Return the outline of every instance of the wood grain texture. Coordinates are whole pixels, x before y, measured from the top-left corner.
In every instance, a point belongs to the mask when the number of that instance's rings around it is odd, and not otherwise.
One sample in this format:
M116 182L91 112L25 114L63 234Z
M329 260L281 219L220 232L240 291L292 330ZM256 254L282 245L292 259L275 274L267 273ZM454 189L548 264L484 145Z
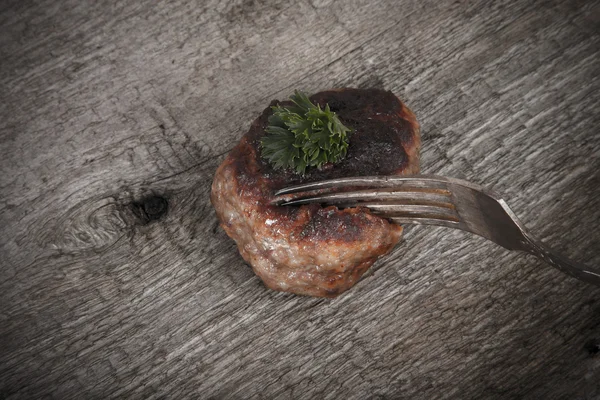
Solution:
M423 132L422 171L468 179L502 193L531 231L552 246L585 263L600 265L600 112L600 1L445 1L238 0L194 2L91 2L71 0L25 2L6 0L0 6L0 398L226 398L363 399L468 398L589 399L600 397L600 290L567 277L530 256L508 252L480 238L440 228L412 227L392 254L379 262L353 290L332 301L267 291L240 258L233 242L219 229L208 196L215 168L270 99L287 97L296 87L310 92L341 86L389 88L417 113Z

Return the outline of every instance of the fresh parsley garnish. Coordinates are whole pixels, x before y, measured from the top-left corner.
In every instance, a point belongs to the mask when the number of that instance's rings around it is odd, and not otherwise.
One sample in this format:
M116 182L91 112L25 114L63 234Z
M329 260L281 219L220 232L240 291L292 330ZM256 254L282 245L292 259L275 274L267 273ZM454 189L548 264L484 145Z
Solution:
M331 111L328 103L323 110L319 105L313 104L305 93L296 90L290 99L294 104L286 107L272 106L273 114L268 118L269 125L265 130L267 134L261 139L262 156L268 160L275 169L290 168L303 175L308 167L319 167L328 162L335 163L340 161L346 156L348 145L348 134L351 130L343 125L335 113Z

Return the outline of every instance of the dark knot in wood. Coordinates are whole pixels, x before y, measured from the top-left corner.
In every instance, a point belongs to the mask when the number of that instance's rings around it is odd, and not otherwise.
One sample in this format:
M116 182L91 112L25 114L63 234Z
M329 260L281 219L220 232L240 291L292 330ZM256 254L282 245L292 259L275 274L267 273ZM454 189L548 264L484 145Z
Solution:
M598 339L594 338L587 342L584 347L588 354L592 356L598 355L600 352L600 339Z
M138 202L133 202L131 205L134 213L141 221L144 224L148 223L154 220L157 220L167 214L168 208L168 201L163 197L155 195L144 198Z

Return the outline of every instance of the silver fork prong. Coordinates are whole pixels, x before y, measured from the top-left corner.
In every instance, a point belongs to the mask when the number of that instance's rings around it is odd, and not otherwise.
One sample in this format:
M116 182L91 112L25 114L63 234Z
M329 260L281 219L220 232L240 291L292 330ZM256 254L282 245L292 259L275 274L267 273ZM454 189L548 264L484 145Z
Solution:
M412 204L396 204L374 203L366 203L364 204L358 203L358 205L366 207L370 209L375 213L387 218L406 217L414 216L415 217L430 217L458 222L459 222L459 217L454 208L448 207L442 207L434 205Z
M397 188L405 187L437 189L443 189L447 188L447 180L442 177L431 175L419 175L418 177L412 176L377 176L355 177L340 178L308 183L286 187L276 192L275 196L300 192L304 192L326 189L356 187L367 187L374 188L383 187L388 188L392 187Z
M456 229L460 229L460 222L455 221L436 218L420 217L408 216L403 217L394 217L389 219L396 223L401 224L431 225L440 226Z
M273 203L281 205L300 205L312 203L325 203L334 204L351 201L355 202L373 200L408 200L424 202L445 203L449 202L451 193L445 190L438 189L431 191L424 190L420 188L412 189L384 190L380 189L340 192L302 196L302 195L294 197L290 200L283 198L275 198Z

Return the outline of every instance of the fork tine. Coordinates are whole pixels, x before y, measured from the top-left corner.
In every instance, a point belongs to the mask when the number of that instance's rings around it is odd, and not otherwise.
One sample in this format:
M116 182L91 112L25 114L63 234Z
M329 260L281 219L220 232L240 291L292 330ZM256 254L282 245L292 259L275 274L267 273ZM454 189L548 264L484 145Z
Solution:
M340 178L314 182L291 186L281 189L274 194L277 196L293 193L302 192L325 189L330 189L352 187L388 188L392 187L397 188L406 187L436 189L447 189L448 182L446 178L430 175L419 175L417 176L376 176L354 177Z
M427 216L442 219L452 220L458 222L459 218L454 208L436 206L434 205L410 204L390 204L364 203L359 203L355 205L367 207L375 213L389 218L404 217L425 217Z
M350 201L355 202L373 200L397 200L415 201L433 203L449 203L451 194L450 192L437 189L430 191L419 189L391 190L374 189L372 190L362 190L354 191L329 193L304 196L299 192L300 195L289 200L277 198L273 202L280 205L299 205L313 203L328 203L333 204L344 203Z
M409 216L405 217L393 217L389 219L396 223L401 224L407 224L430 225L441 226L450 228L459 229L461 225L459 221L447 220L438 218L418 217L412 217Z

